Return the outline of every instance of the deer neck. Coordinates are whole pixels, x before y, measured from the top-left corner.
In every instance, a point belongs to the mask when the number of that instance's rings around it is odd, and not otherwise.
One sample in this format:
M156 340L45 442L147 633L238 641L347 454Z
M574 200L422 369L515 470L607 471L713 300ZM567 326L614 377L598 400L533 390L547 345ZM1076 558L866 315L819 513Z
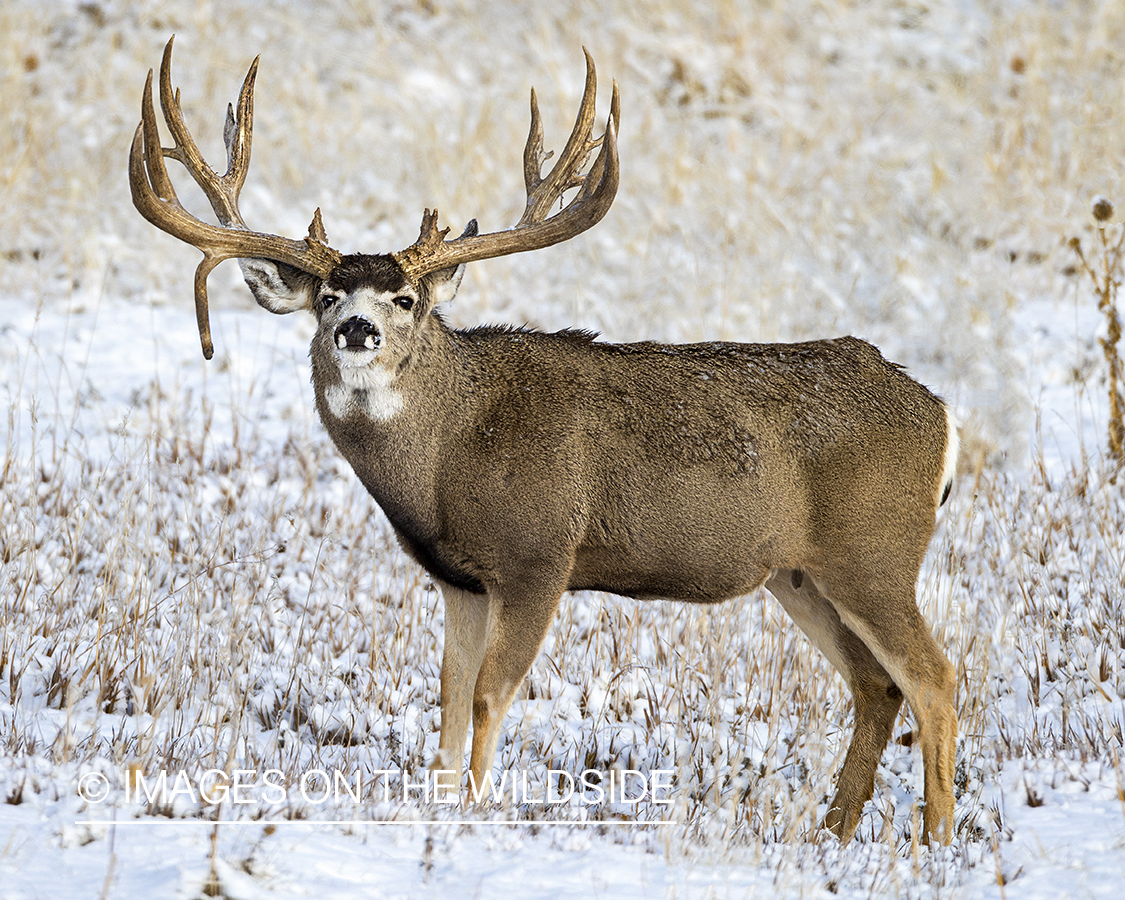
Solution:
M412 509L431 509L435 474L448 435L456 433L470 406L472 377L459 360L454 333L436 317L418 335L409 353L392 366L371 366L358 370L341 367L334 354L321 352L314 342L312 357L313 381L318 412L327 432L367 489L394 521L394 510L401 510L403 515L418 516Z

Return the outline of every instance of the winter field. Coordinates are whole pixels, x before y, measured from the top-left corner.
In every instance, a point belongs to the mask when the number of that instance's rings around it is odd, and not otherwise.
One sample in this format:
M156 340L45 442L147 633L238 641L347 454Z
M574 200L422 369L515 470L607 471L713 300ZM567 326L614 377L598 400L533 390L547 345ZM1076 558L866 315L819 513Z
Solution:
M1125 6L1119 3L637 0L619 5L402 2L261 3L1 3L0 20L0 800L0 897L323 897L1120 897L1125 862L1125 485L1107 456L1105 321L1069 240L1100 260L1091 200L1102 194L1125 206ZM529 86L537 87L549 147L560 149L581 96L583 43L598 64L603 119L612 77L621 85L621 191L604 222L558 248L471 265L448 320L588 328L608 339L792 341L851 333L868 339L953 404L964 426L960 472L919 583L920 604L959 675L956 836L948 849L918 841L922 767L905 706L854 841L845 846L817 831L851 732L851 701L842 681L766 593L710 609L589 594L569 594L506 724L495 771L511 776L502 805L449 807L418 790L438 743L443 604L326 436L313 411L307 353L312 317L274 317L256 307L231 262L210 277L215 360L202 361L190 298L198 253L142 221L130 202L125 166L146 75L172 32L186 121L212 163L222 160L221 117L259 51L254 156L241 207L251 227L299 238L319 205L332 244L345 252L398 250L414 241L423 208L437 206L455 228L476 215L487 232L518 219ZM670 782L657 800L549 803L548 770ZM173 169L184 202L202 216L204 198Z

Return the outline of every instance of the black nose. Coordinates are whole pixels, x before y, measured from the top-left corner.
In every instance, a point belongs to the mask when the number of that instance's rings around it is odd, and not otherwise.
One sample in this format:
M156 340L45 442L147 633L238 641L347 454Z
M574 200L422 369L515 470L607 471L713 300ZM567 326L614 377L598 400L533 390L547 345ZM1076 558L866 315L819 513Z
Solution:
M361 349L374 350L378 348L381 342L381 336L379 330L373 323L359 316L354 316L341 323L335 331L335 344L340 349Z

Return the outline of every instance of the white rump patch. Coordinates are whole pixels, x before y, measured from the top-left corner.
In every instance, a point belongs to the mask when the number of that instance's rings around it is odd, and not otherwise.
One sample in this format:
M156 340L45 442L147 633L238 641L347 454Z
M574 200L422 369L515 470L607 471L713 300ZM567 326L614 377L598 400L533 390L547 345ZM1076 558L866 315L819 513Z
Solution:
M377 422L388 421L403 409L403 399L401 393L393 388L394 374L378 364L365 366L340 366L341 384L330 385L325 392L325 399L332 414L342 420L350 414L358 412Z
M951 409L947 406L945 410L947 421L947 441L945 450L942 476L939 482L936 497L939 506L954 477L959 453L959 437L957 421Z

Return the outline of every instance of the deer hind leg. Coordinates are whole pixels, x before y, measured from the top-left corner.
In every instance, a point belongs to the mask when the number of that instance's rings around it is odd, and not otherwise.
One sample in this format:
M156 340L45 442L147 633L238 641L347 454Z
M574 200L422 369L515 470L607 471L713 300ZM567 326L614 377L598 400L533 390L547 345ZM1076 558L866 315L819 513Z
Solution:
M917 720L916 738L922 750L924 777L924 795L923 826L928 839L949 844L953 834L955 753L958 724L954 705L956 684L954 669L935 641L927 623L917 608L914 583L897 584L886 578L861 591L842 584L825 592L823 585L818 585L836 609L844 625L860 638L902 691Z
M489 595L478 595L443 584L441 588L445 607L444 647L441 670L441 728L438 752L430 767L446 773L438 777L437 788L442 791L460 791L465 747L472 710L474 690L484 657L491 621L495 616L495 604Z
M497 590L499 600L495 616L492 620L482 663L476 682L472 703L473 727L471 774L478 788L485 783L491 771L503 720L519 687L538 653L561 598L562 588L521 587Z
M834 607L817 589L812 579L799 571L785 570L774 573L765 584L794 621L843 676L853 696L855 709L855 724L852 739L837 780L837 790L824 819L824 826L844 842L850 840L858 823L863 806L873 795L875 773L904 696L891 677L861 640L842 623Z

